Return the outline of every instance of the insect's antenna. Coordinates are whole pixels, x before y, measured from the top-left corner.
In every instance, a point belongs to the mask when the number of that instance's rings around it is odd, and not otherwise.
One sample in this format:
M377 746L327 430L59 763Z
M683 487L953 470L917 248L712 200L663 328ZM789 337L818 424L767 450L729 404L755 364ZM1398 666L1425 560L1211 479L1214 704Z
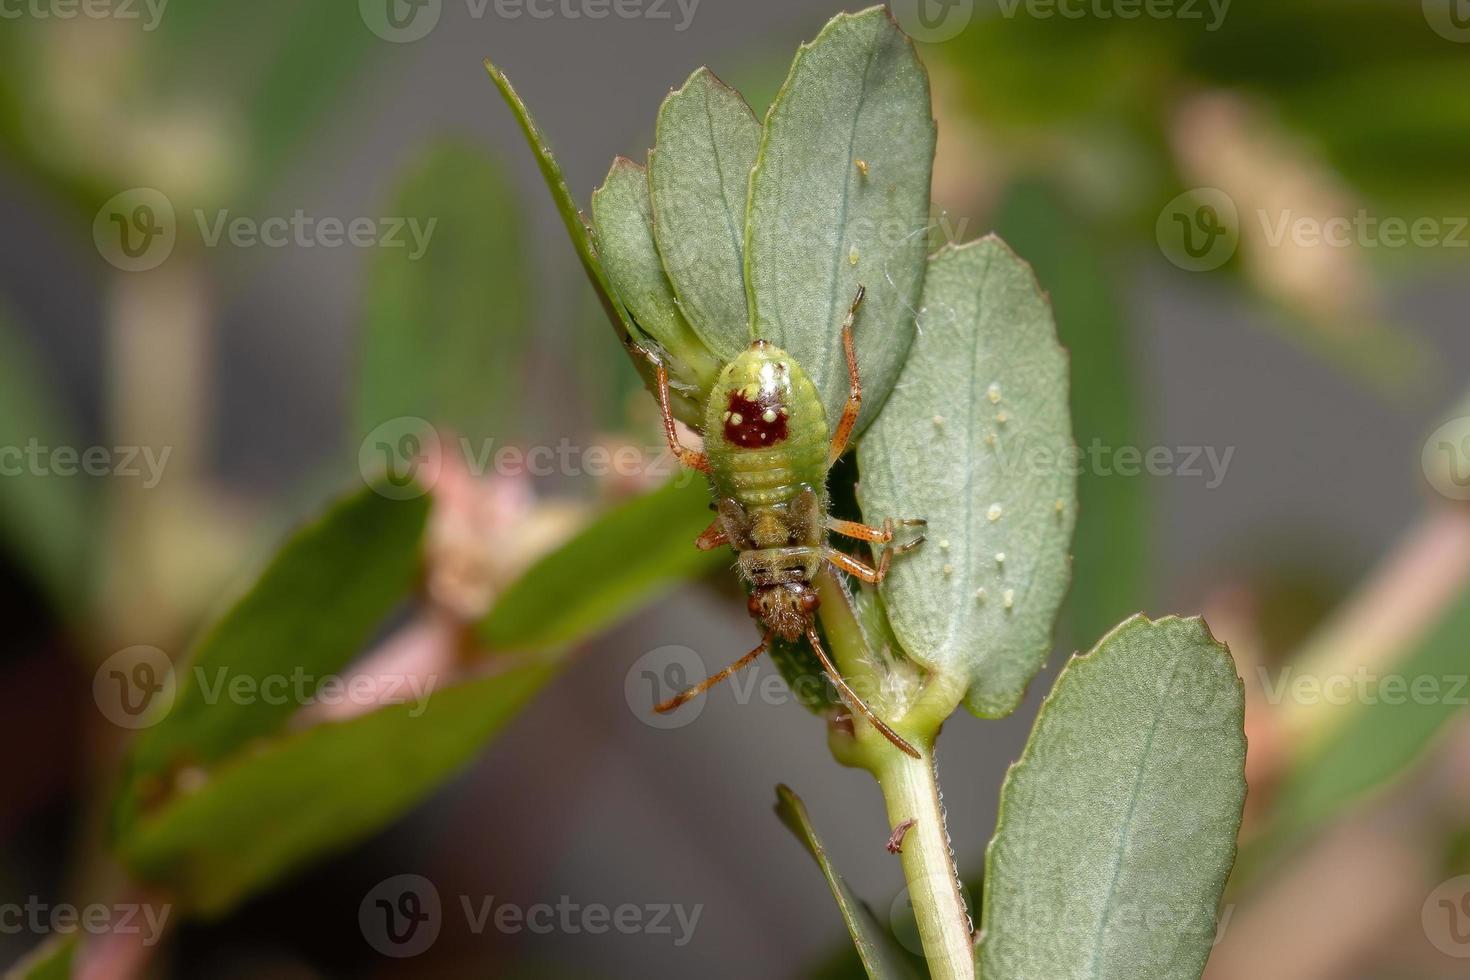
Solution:
M652 711L661 714L669 713L703 693L751 663L767 648L769 639L767 635L758 646L722 670L683 692L655 706Z
M871 725L899 749L914 758L922 758L917 750L877 716L847 684L829 658L822 645L814 628L809 628L806 633L808 639L829 678L839 690L848 706L863 715Z

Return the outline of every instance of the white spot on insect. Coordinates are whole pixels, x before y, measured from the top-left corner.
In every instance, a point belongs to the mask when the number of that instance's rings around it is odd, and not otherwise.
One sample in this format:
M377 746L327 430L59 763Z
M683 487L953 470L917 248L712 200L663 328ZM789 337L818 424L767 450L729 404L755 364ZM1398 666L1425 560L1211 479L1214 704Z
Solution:
M995 560L997 564L1003 565L1006 559L1006 554L1002 551L995 553Z
M992 522L998 521L1002 515L1002 506L998 503L992 503L987 510L987 517Z
M736 426L743 424L743 416L739 413L730 413L728 421L732 424Z
M848 260L850 265L855 267L858 263L859 259L859 251L856 245L850 247L848 255Z
M769 423L775 422L778 416L777 412L773 409L766 409L762 414L762 418L764 422Z
M1003 603L1006 609L1011 609L1014 605L1014 590L1010 589L1006 589L1003 594Z
M1001 388L998 383L992 382L988 387L987 392L987 396L993 404L999 403L1001 399Z

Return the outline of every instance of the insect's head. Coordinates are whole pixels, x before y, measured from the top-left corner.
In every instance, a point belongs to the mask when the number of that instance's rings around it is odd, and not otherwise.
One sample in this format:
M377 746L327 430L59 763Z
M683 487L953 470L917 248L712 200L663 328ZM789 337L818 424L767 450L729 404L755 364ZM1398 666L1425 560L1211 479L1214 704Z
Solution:
M810 625L820 603L819 596L809 584L796 582L757 587L750 595L748 601L748 610L753 617L772 632L789 641L798 639Z

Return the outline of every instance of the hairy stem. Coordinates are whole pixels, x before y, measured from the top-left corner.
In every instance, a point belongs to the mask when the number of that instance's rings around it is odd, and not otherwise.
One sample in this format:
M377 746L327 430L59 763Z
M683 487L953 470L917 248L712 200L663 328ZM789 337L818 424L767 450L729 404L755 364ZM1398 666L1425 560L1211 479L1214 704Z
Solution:
M933 978L975 978L970 921L960 892L941 803L932 751L926 751L923 759L914 759L895 750L885 752L874 772L885 799L890 826L913 820L903 839L900 856L924 951Z
M959 694L935 678L915 692L900 683L883 683L886 666L878 661L853 609L849 594L828 570L816 580L822 599L820 616L832 655L847 681L865 698L876 712L919 750L921 759L906 755L858 716L853 718L853 735L833 733L833 750L841 762L870 770L878 782L886 803L890 829L912 820L901 842L901 861L924 952L932 976L938 980L974 980L975 972L970 920L960 890L945 822L934 760L934 745L941 723L959 702Z

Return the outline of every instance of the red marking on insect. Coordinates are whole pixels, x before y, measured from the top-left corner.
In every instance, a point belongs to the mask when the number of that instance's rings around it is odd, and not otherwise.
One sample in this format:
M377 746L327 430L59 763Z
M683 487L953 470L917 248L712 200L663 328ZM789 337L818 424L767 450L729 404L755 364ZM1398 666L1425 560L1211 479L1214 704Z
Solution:
M724 437L726 441L743 448L762 448L777 445L788 437L788 419L785 407L779 400L772 398L762 398L758 401L752 401L739 391L732 391L729 395L727 409L724 418Z

